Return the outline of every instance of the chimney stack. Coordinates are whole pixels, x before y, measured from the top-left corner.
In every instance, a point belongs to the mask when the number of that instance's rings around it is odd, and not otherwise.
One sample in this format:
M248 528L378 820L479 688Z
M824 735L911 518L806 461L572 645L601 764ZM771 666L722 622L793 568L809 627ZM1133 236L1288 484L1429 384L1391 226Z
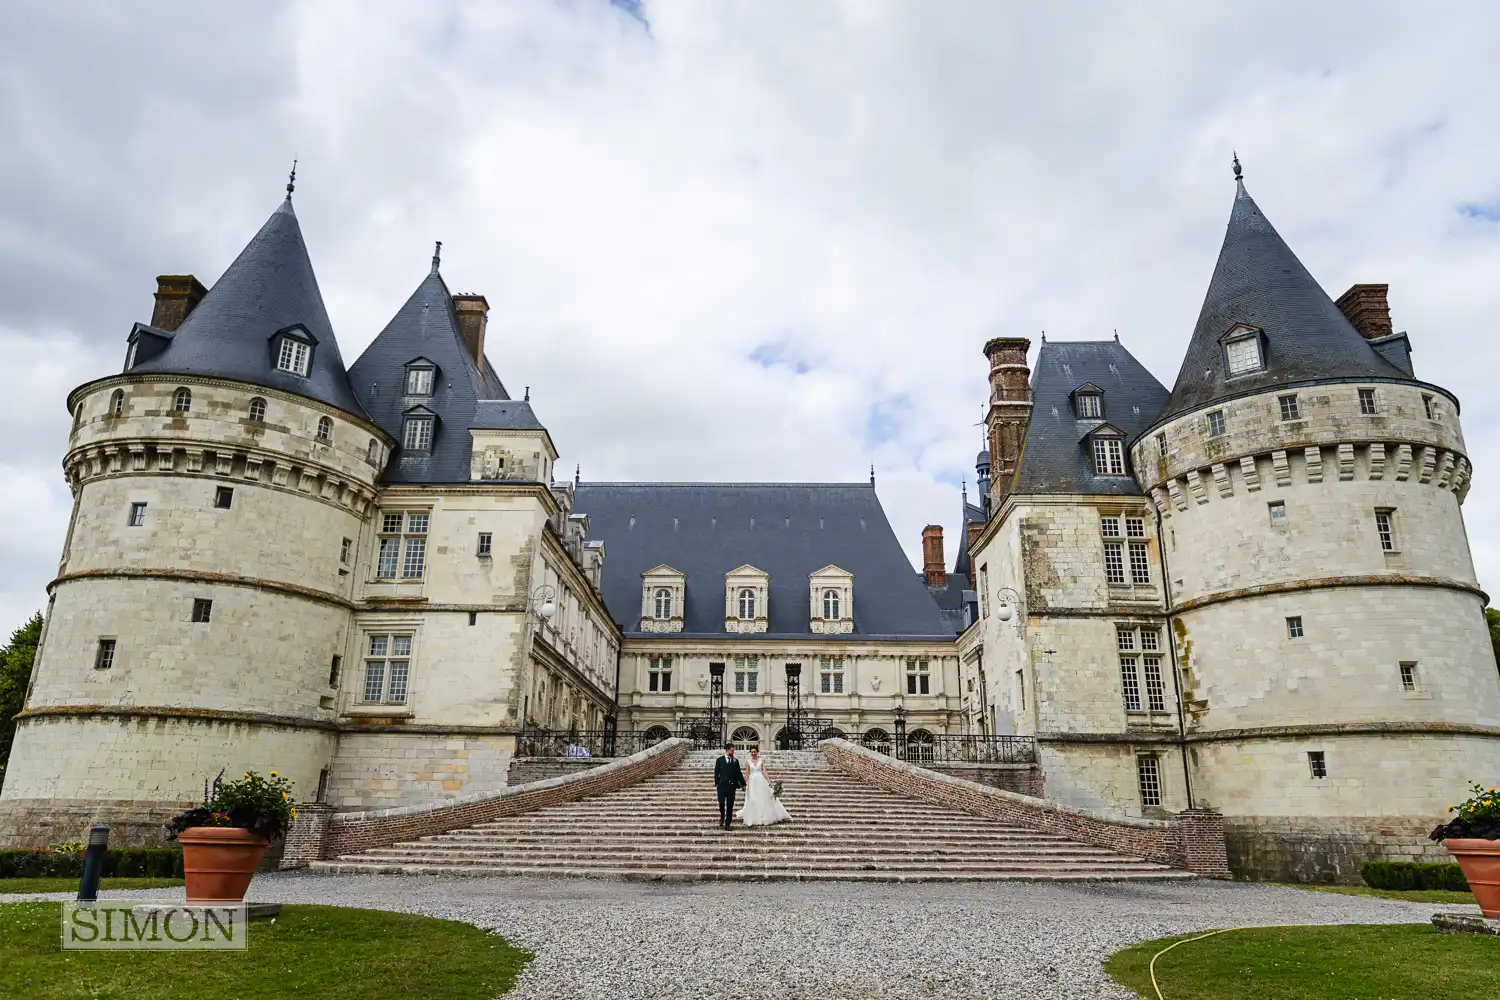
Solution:
M990 363L989 381L991 389L986 421L989 437L991 481L991 510L998 513L1008 492L1019 461L1029 421L1032 404L1027 357L1031 341L1025 338L993 338L984 345L984 352Z
M158 287L150 326L169 332L175 331L207 293L207 289L192 275L162 275L157 277Z
M971 553L975 544L986 525L984 521L972 521L967 523L966 528L966 547Z
M1364 339L1375 340L1390 336L1394 333L1388 301L1388 284L1357 284L1350 287L1336 302L1337 306Z
M943 528L938 525L928 525L922 531L922 544L924 564L923 569L926 585L931 586L946 586L946 576L943 537Z
M479 294L462 294L451 297L457 320L459 330L469 354L479 368L483 368L485 339L489 306L484 296Z

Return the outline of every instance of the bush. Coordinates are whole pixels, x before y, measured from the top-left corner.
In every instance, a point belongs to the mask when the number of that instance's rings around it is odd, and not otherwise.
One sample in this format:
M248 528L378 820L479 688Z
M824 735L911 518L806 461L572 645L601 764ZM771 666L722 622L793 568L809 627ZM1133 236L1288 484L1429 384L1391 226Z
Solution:
M80 877L83 871L84 853L63 850L39 849L35 850L0 850L0 878ZM170 848L117 848L106 851L103 876L173 878L183 876L182 851Z
M1373 888L1397 891L1426 890L1445 890L1463 892L1470 890L1458 863L1427 863L1371 861L1364 864L1361 873L1366 884Z

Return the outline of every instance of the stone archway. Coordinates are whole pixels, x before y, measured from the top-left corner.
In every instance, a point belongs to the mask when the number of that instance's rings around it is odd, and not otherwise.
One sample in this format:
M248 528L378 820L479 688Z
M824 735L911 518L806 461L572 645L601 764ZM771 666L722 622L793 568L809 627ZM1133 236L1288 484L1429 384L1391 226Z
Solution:
M739 726L734 729L730 742L735 745L737 750L747 754L750 749L760 748L761 740L758 730L750 726Z

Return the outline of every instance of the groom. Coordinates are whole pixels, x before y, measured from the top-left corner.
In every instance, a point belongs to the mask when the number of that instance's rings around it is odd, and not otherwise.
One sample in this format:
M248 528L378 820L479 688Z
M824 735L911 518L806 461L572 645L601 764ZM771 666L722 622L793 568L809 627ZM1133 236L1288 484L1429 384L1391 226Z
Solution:
M735 758L735 746L731 743L725 746L724 755L716 760L714 771L714 777L719 807L721 828L726 830L731 829L736 793L739 788L745 787L745 782L739 762Z

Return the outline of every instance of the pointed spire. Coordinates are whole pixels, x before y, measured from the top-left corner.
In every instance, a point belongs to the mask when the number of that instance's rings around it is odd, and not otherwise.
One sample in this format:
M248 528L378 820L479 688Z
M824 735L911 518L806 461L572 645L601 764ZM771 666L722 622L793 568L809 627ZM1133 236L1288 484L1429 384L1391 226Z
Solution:
M967 505L968 501L966 479L964 477L961 481L961 490L962 500L965 505Z
M1371 377L1404 378L1408 377L1378 354L1348 321L1260 210L1242 183L1236 158L1237 177L1236 192L1224 241L1180 373L1161 417L1166 418L1245 392L1298 381ZM1224 337L1240 325L1260 334L1261 368L1227 379Z
M434 253L431 260L431 268L430 273L434 275L439 274L440 268L441 253L442 241L436 241Z
M290 171L289 178L286 188L286 200L290 201L294 190L296 174L297 159L294 158L294 162Z
M524 397L523 401L529 402L530 398L529 385L524 387Z
M1243 178L1241 165L1236 151L1233 153L1232 166L1234 177L1237 183L1243 183Z
M575 475L574 484L576 488L581 482L581 463L575 465Z
M875 486L875 468L872 462L870 467L869 480L871 486Z

